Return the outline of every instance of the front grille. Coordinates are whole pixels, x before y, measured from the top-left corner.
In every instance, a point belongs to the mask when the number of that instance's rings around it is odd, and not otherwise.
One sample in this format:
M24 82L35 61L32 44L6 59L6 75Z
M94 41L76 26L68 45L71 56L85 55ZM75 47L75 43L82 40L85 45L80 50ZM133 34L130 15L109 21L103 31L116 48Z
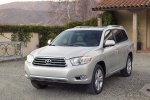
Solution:
M42 66L55 67L66 67L66 63L64 58L40 58L38 57L34 59L33 64L34 65L38 66Z

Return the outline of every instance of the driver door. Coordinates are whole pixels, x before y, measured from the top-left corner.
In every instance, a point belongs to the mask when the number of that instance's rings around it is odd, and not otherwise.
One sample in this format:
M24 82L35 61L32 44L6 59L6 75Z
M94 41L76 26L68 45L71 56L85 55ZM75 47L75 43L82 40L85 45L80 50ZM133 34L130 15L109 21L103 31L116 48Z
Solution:
M104 48L104 52L106 56L106 57L105 61L107 65L106 66L108 67L107 71L108 69L108 73L110 73L110 74L115 71L117 70L118 66L118 62L119 58L118 60L118 54L117 50L118 50L116 46L108 46L110 47L106 47ZM114 40L113 32L110 30L109 30L105 32L104 40L104 44L107 40Z

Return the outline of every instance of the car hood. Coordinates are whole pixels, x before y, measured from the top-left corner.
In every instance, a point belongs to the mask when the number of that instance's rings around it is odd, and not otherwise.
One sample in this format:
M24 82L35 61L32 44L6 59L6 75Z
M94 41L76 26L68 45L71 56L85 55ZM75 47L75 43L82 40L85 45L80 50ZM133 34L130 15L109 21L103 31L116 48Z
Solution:
M84 55L88 52L95 49L97 47L69 47L65 46L67 47L63 46L47 46L36 50L31 53L34 57L63 57L67 59L75 57L83 56Z

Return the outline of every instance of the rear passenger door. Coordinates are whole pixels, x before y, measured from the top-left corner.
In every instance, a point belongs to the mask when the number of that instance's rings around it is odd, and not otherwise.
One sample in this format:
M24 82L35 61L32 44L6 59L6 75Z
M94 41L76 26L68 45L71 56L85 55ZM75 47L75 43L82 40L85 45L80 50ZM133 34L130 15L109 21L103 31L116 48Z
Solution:
M119 65L117 69L123 69L121 68L125 67L127 58L127 42L128 38L124 30L118 29L114 29L113 31L112 29L115 38L116 44L115 46L117 47L117 52L119 56L118 57L119 60L118 61Z

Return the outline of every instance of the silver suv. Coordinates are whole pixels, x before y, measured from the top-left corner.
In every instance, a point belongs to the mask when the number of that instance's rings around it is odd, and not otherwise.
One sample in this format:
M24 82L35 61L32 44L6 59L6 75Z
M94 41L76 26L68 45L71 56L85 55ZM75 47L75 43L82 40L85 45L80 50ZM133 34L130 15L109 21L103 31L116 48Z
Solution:
M50 83L59 83L82 84L86 84L88 93L97 94L98 94L102 91L103 87L104 79L109 76L119 71L125 77L126 77L130 76L132 71L133 51L133 44L129 38L126 31L125 30L122 26L109 26L100 28L98 27L81 27L79 26L74 28L65 30L59 35L51 42L49 40L49 45L38 49L32 52L27 56L27 60L25 62L25 76L30 79L33 86L34 87L38 89L42 89L47 87Z

